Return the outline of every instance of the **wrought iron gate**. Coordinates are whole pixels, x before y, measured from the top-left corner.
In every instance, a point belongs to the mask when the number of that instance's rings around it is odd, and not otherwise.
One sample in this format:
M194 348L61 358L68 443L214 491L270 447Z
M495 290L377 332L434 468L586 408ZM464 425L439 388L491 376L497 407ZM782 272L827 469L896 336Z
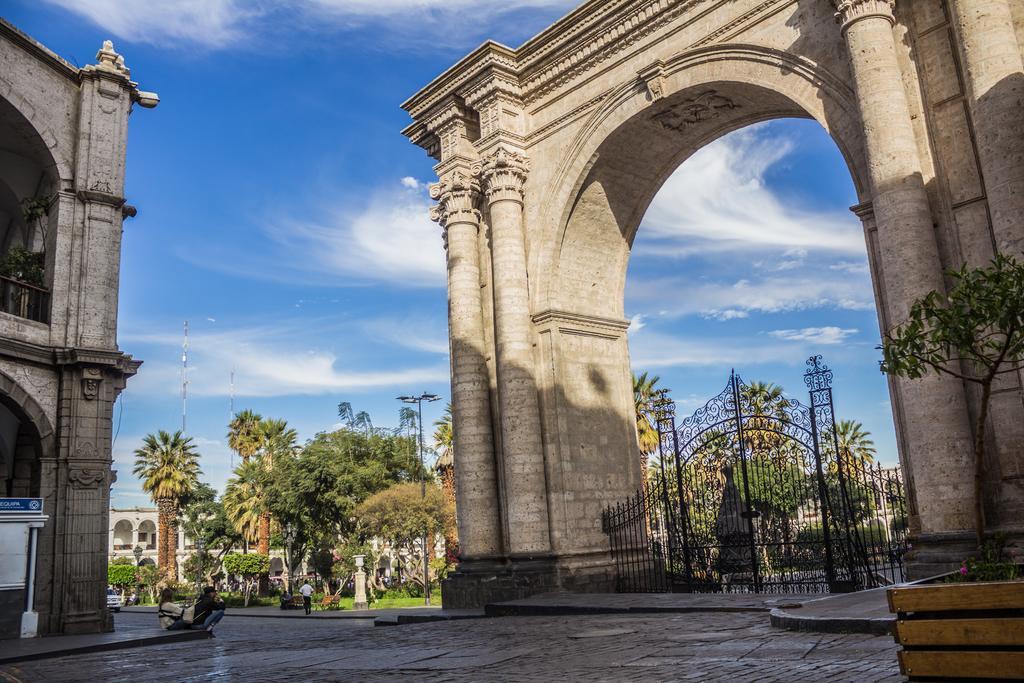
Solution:
M606 509L602 518L618 571L618 590L625 592L846 592L896 583L903 579L902 559L906 544L906 507L899 470L888 470L840 449L832 395L832 372L817 355L808 360L804 380L810 395L809 407L758 384L749 385L733 372L724 391L677 425L673 403L664 393L653 404L661 445L645 486L634 498Z

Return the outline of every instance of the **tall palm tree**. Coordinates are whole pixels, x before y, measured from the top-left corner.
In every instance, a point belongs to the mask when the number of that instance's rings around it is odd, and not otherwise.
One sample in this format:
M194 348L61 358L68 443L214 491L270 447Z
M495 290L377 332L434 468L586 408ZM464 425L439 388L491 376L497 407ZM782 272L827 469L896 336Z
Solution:
M158 508L159 541L158 565L164 568L171 580L177 581L176 551L177 547L177 516L180 502L198 486L198 478L201 473L198 462L199 456L190 437L184 437L180 430L172 435L161 429L156 435L150 434L144 438L142 446L135 451L135 464L133 473L142 480L142 489L149 494Z
M275 459L295 455L298 436L296 430L289 428L285 420L268 418L260 420L256 425L254 438L259 463L265 474L269 475L274 466ZM257 552L261 554L269 554L271 516L265 500L262 500L263 492L260 493L263 509L259 522L258 545Z
M455 486L453 412L453 405L449 402L442 417L434 422L435 431L433 435L435 448L438 453L438 457L435 463L435 468L439 473L443 490L446 498L455 510L456 505ZM458 542L457 530L453 527L445 529L445 539L446 547L450 553L454 553Z
M236 414L229 424L228 444L231 449L238 453L244 463L259 452L259 443L257 435L259 425L262 420L260 415L247 409Z
M877 452L873 442L870 438L871 434L865 430L860 422L848 420L840 420L836 426L836 433L839 450L839 455L847 471L852 467L863 468L872 463Z
M659 444L659 436L651 406L652 401L660 390L657 386L661 378L657 376L650 376L645 372L639 375L633 374L632 380L633 386L636 431L637 441L641 456L642 481L646 481L648 458L657 451Z
M745 417L743 430L746 444L752 455L767 452L777 451L787 438L778 433L780 422L784 422L788 419L784 410L787 404L783 388L777 384L756 381L744 387L741 393L741 402Z
M250 543L257 540L263 509L266 474L263 465L255 460L249 460L240 463L234 470L234 475L227 483L222 500L226 515L238 532Z

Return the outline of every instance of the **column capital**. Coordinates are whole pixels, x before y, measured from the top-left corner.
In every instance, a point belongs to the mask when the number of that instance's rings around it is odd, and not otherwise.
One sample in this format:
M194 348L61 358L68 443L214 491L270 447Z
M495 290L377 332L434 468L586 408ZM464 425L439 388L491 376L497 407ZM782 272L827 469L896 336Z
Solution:
M439 223L446 232L448 226L454 223L470 223L478 227L480 220L480 214L476 207L481 194L480 184L473 176L456 169L442 177L438 183L432 184L429 188L430 197L439 203L431 209L431 220Z
M845 31L849 25L859 20L870 17L879 17L885 19L891 24L895 24L894 10L895 6L895 0L831 0L836 9L835 17L837 22L841 24L841 29Z
M483 190L491 202L510 200L522 203L524 187L529 171L529 160L523 153L502 145L473 165L473 174L481 179Z

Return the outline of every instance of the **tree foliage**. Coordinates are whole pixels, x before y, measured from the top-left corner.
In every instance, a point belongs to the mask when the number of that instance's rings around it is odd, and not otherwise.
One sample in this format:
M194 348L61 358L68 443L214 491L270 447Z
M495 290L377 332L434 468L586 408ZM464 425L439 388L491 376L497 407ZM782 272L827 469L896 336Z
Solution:
M454 511L440 489L434 485L427 486L424 496L419 484L406 483L393 486L366 499L354 512L361 528L366 534L390 539L397 544L407 544L425 535L434 535L445 530L446 526L452 523Z
M131 565L119 564L110 564L108 567L108 584L122 589L129 586L137 584L137 576L136 567Z
M881 370L889 374L917 380L930 373L947 375L980 386L981 398L974 425L974 485L976 541L979 549L983 547L985 526L982 490L985 468L985 439L993 385L1000 376L1014 372L1024 359L1024 266L1011 257L997 255L988 266L970 269L965 264L960 270L949 273L952 285L947 293L932 291L912 305L907 320L887 333L883 341Z
M244 605L248 606L249 600L260 576L268 573L270 565L270 559L268 555L251 553L245 554L232 553L225 556L222 563L225 573L229 575L242 577L244 589Z

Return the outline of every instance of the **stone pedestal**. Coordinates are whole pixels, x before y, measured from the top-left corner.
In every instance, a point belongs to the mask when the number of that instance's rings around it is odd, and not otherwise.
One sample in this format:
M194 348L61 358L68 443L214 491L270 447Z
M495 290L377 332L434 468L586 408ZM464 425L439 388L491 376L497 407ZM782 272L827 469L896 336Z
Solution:
M369 608L366 592L366 575L363 569L364 556L359 555L355 557L357 568L355 575L355 590L353 610L365 610Z

